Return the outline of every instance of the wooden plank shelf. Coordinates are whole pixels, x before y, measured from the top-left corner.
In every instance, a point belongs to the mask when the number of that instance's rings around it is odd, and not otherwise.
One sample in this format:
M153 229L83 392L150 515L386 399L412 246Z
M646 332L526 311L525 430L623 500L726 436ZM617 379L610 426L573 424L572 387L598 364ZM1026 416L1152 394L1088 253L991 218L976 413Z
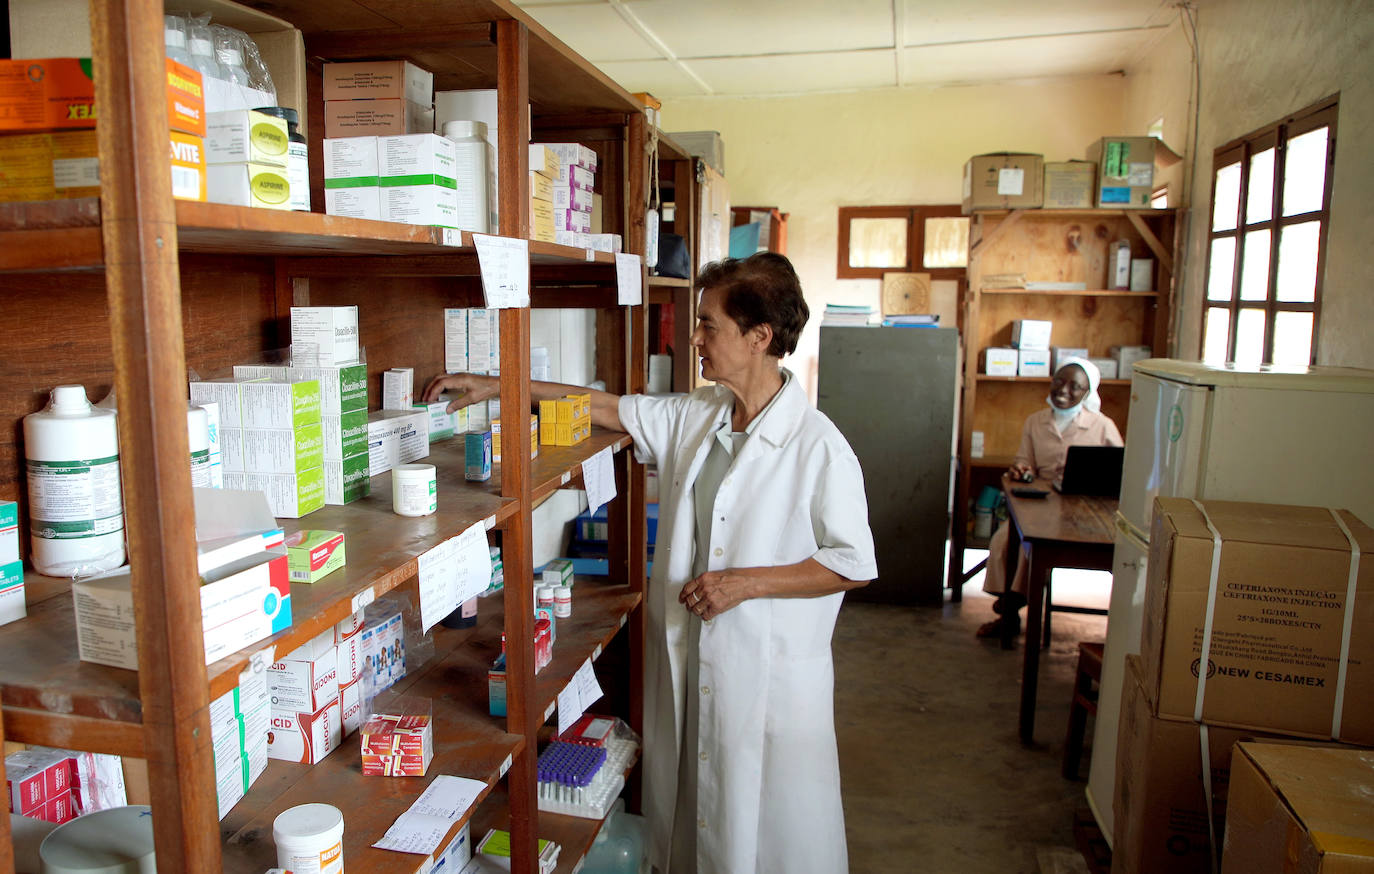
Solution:
M1159 293L1155 291L1103 290L1094 289L1076 290L1041 290L1022 288L986 288L982 290L982 295L1030 295L1050 297L1117 297L1138 298L1144 300L1154 300L1159 297Z
M690 288L692 284L691 280L682 278L652 275L648 277L648 285L652 288Z
M1030 377L977 374L976 379L981 382L1022 383L1034 383L1047 385L1052 382L1052 377ZM1100 381L1100 386L1129 386L1132 381L1128 379L1104 379Z

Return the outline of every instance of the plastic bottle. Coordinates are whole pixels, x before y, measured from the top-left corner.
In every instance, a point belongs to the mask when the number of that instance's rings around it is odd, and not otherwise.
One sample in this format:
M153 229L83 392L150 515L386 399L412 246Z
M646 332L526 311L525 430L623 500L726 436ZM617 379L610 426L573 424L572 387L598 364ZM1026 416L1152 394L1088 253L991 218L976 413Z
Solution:
M242 50L236 46L222 43L215 48L216 57L223 71L224 78L226 82L244 87L251 87L248 72L243 63Z
M188 403L187 419L188 423L188 437L190 449L191 483L193 487L211 487L210 441L209 434L209 418L207 412L200 406Z
M180 64L194 68L193 60L187 48L187 40L185 28L185 22L180 16L172 15L164 15L164 32L166 56Z
M446 122L443 127L443 136L456 144L456 174L458 205L456 222L458 229L477 233L490 233L490 203L489 175L492 162L491 150L486 138L486 124L478 121L457 120Z
M258 107L256 111L286 120L289 141L288 148L287 171L292 209L298 211L311 211L310 199L307 138L299 131L299 116L297 110L287 107Z
M53 389L48 407L25 417L23 425L28 484L32 564L40 573L52 576L71 577L114 569L124 564L125 552L116 419L114 411L91 406L82 385L61 385Z
M191 66L200 71L205 78L221 81L225 80L225 73L216 57L212 34L207 24L192 23L188 29L187 35Z

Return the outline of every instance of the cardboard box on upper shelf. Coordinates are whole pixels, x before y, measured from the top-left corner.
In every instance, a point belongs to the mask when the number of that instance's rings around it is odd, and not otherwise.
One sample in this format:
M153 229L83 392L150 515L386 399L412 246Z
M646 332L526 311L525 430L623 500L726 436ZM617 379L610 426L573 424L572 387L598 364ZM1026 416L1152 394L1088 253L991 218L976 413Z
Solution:
M1374 742L1374 594L1374 566L1357 558L1374 550L1374 531L1348 511L1324 508L1159 498L1154 503L1141 649L1147 690L1159 716L1193 720L1199 699L1203 723L1370 744ZM1202 664L1204 639L1209 647Z
M306 98L305 54L302 33L287 21L229 0L178 0L174 12L194 15L209 14L211 23L221 24L241 30L254 40L264 63L271 74L276 93L276 104L298 110L300 130L308 130L308 102ZM11 57L17 59L52 57L90 57L92 53L89 4L83 0L9 0ZM252 90L234 105L214 105L218 95L213 87L206 86L207 110L249 108L264 105Z
M1044 175L1042 155L1005 152L973 156L964 165L963 182L962 213L967 214L976 209L1009 209L1038 208L1042 206Z
M342 101L367 99L398 98L426 106L433 104L433 74L406 60L389 60L331 63L323 64L323 96L326 101Z
M1077 160L1065 162L1045 162L1044 167L1043 209L1088 209L1093 207L1096 193L1097 167L1094 162Z
M1116 136L1102 138L1088 148L1087 157L1099 167L1096 206L1103 208L1151 209L1157 179L1163 171L1179 162L1181 157L1156 137L1138 137Z

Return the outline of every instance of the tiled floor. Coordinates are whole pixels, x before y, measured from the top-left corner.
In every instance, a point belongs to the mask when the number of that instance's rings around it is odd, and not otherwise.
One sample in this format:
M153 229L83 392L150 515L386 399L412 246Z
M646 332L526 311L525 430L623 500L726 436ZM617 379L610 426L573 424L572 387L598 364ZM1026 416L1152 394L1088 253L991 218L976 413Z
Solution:
M855 874L1039 874L1068 869L1037 861L1063 858L1062 848L1073 848L1073 810L1085 805L1082 783L1063 780L1060 769L1078 641L1104 639L1105 616L1056 613L1052 646L1042 656L1034 747L1022 746L1016 724L1023 640L1010 652L973 636L978 625L994 616L978 576L965 585L963 603L927 608L895 607L851 602L842 609L835 636L836 712L851 870ZM1111 578L1105 574L1057 572L1054 580L1056 602L1105 607Z

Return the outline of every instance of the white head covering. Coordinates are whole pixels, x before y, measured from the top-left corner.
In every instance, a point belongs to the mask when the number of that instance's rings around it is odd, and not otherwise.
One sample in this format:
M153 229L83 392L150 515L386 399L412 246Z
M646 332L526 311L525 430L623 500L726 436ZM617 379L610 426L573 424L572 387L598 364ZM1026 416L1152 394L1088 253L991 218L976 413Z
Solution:
M1089 389L1082 401L1070 408L1062 409L1055 407L1050 396L1045 399L1051 408L1053 426L1060 435L1084 408L1094 412L1100 411L1101 401L1097 390L1101 380L1099 368L1085 359L1077 357L1070 357L1063 360L1056 372L1070 365L1080 367L1088 378Z

